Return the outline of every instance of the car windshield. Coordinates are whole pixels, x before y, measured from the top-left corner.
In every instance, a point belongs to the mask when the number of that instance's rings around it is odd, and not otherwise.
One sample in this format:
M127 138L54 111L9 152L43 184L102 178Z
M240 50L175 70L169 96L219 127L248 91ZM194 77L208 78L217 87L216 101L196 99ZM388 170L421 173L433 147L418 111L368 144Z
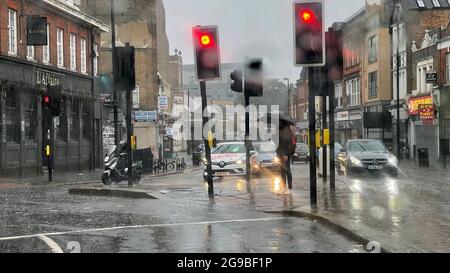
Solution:
M262 143L254 144L254 146L257 151L261 153L267 153L274 152L276 151L276 147L275 143L271 142L267 142L269 143Z
M219 146L212 151L212 153L217 154L237 153L245 153L245 146L242 144L225 144Z
M381 142L375 141L351 141L349 145L349 151L352 152L383 152L387 151L386 147Z
M309 150L308 146L304 144L299 144L301 145L297 145L296 150L298 150L300 152L305 152Z

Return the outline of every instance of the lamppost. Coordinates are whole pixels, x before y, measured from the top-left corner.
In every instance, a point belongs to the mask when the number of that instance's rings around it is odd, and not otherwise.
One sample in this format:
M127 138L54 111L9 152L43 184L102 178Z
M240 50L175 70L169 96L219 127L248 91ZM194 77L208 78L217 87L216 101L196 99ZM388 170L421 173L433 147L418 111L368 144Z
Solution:
M190 102L191 98L190 93L191 90L198 90L198 88L189 88L191 89L187 89L188 95L188 110L189 126L189 130L191 130L190 151L192 158L192 162L194 162L194 133L191 113Z
M398 160L401 160L400 134L400 121L401 123L400 116L400 67L401 63L400 50L400 36L399 32L400 18L400 5L396 0L391 3L391 18L390 23L392 28L395 21L396 33L396 63L396 68L395 66L396 72L396 140L397 156ZM393 31L391 31L392 41L394 41Z
M288 109L291 110L291 100L290 102L291 98L290 85L290 79L288 78L283 78L284 81L287 81L288 97ZM289 114L290 116L290 113Z

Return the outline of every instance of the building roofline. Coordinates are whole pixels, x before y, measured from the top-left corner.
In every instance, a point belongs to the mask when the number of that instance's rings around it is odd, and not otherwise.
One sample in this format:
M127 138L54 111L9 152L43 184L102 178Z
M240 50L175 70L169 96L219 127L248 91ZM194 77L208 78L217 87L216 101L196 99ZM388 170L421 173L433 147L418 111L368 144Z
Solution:
M110 27L104 23L97 19L89 15L82 12L76 8L57 0L38 0L41 4L45 4L47 8L48 7L52 8L56 10L64 13L69 16L74 18L87 24L93 26L97 28L101 31L104 32L108 32L110 31Z

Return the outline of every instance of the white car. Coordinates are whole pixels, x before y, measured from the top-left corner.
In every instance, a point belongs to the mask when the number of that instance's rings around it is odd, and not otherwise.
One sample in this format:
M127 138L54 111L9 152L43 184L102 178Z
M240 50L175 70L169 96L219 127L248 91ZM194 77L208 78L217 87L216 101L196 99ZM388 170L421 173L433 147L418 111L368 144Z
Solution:
M212 177L239 176L246 175L246 151L244 142L231 142L229 143L224 143L218 144L218 146L211 151L212 171ZM259 153L253 149L251 149L251 173L256 174L260 172L261 166L261 162ZM208 175L206 169L207 162L204 161L205 169L203 176L206 182Z

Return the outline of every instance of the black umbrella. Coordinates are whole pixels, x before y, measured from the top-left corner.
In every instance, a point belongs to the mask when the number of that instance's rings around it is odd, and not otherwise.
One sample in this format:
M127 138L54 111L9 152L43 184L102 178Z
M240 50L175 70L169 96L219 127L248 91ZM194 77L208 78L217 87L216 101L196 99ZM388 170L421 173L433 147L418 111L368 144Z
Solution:
M270 124L273 118L275 119L279 119L280 123L279 122L280 127L288 125L295 125L296 123L296 121L290 117L286 115L282 112L269 112L259 118L259 121L267 121L268 124Z

